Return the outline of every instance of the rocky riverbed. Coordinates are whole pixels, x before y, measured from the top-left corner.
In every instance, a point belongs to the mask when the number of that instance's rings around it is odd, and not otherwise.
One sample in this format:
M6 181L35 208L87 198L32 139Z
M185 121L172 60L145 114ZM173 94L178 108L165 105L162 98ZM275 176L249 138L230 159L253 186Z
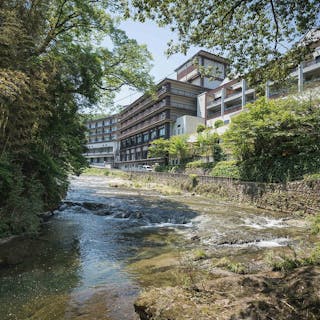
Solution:
M68 196L52 219L46 222L39 237L31 239L15 239L11 244L0 246L0 319L16 319L51 320L56 319L101 319L124 320L135 319L138 314L141 319L307 319L315 319L314 309L318 302L319 287L307 285L314 281L319 283L317 267L303 267L287 275L271 271L273 262L285 255L293 260L298 255L307 257L312 254L317 238L309 233L309 224L304 218L270 211L242 207L226 202L208 199L194 195L161 192L129 183L114 177L83 176L72 179ZM282 310L279 317L274 315Z

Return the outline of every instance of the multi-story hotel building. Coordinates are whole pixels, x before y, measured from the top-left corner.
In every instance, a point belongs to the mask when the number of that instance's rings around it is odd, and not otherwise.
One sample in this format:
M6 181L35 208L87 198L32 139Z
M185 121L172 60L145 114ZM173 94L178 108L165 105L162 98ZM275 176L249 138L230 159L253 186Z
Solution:
M88 130L87 133L87 152L83 155L87 158L90 165L113 167L116 160L118 149L118 115L101 118L87 121L86 125Z
M157 88L156 97L144 95L125 108L119 115L120 160L118 164L120 168L127 169L132 169L140 165L147 164L161 163L164 159L154 158L148 158L148 147L153 140L160 138L168 139L175 134L181 134L188 133L179 124L188 121L194 125L197 121L198 116L198 124L203 122L204 111L197 108L197 99L198 95L220 84L225 76L228 61L220 57L204 51L200 51L176 70L177 74L177 80L170 79L166 78L157 84ZM212 66L212 77L202 77L198 66ZM183 117L183 121L176 125L176 121Z
M205 124L209 127L214 127L214 123L218 120L222 120L226 126L218 129L219 134L224 132L233 117L243 111L246 104L256 99L256 91L252 88L248 88L245 79L239 78L230 80L226 76L228 60L205 51L200 51L176 69L177 80L167 78L158 83L155 96L144 95L126 107L117 115L90 121L87 123L88 129L88 152L86 156L91 165L107 165L114 166L124 169L134 169L145 164L161 163L164 159L156 158L148 158L148 147L153 140L160 138L168 139L173 135L196 133L197 124ZM312 52L306 62L302 63L289 74L299 92L309 86L320 86L320 41L312 43ZM273 87L274 83L268 82L266 86L266 97L271 98L280 96L287 93ZM201 68L211 69L211 76L202 76Z

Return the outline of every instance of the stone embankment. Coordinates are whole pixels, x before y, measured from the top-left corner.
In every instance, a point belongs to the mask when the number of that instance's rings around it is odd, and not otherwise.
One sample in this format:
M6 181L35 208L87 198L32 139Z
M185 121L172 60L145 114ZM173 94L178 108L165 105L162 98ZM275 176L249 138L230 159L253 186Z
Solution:
M304 214L313 214L320 213L320 180L290 182L286 183L269 183L247 182L225 178L205 176L178 174L139 172L131 172L131 178L151 182L166 184L202 195L224 199L239 203L250 204L260 208L277 211Z

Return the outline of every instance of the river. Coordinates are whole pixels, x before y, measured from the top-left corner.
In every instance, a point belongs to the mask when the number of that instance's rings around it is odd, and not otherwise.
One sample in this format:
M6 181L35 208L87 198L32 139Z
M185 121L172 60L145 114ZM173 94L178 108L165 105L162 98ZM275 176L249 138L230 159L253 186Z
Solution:
M143 191L109 186L110 178L95 176L72 177L70 188L64 203L55 213L54 217L44 224L39 238L17 239L10 243L9 262L0 268L0 319L5 320L13 319L46 320L74 319L85 320L103 319L122 320L135 319L133 303L141 290L150 285L170 284L171 276L160 277L150 269L138 267L140 263L161 256L172 262L184 253L200 248L219 258L225 256L238 257L239 261L260 258L270 249L292 246L309 246L305 236L306 226L301 218L292 218L282 214L249 208L241 208L231 204L189 195L175 196L164 196L152 191ZM15 255L23 255L23 260L14 260ZM170 263L165 265L165 272L170 268Z

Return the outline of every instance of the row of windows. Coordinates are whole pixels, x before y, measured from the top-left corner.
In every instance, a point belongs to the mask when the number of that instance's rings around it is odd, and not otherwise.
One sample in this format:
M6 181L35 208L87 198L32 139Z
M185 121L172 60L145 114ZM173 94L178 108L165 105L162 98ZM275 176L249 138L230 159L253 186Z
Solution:
M90 131L89 132L90 135L105 133L109 133L117 130L117 127L104 127L106 128L97 129Z
M89 142L103 142L112 141L117 139L117 136L115 135L111 135L113 136L107 135L109 136L105 136L92 138L89 139Z
M112 153L113 151L113 147L107 147L103 148L96 148L90 149L89 148L88 153Z
M117 123L117 119L114 118L114 119L100 121L93 123L88 123L87 126L89 128L95 128L99 127L106 126Z
M162 127L152 129L143 133L136 135L121 141L121 146L122 148L137 145L139 144L148 142L161 137L165 137L166 133L166 129L165 126L160 126Z
M138 160L147 159L148 155L148 153L147 151L143 151L141 152L137 152L133 153L125 154L124 153L120 155L120 161L131 161Z

